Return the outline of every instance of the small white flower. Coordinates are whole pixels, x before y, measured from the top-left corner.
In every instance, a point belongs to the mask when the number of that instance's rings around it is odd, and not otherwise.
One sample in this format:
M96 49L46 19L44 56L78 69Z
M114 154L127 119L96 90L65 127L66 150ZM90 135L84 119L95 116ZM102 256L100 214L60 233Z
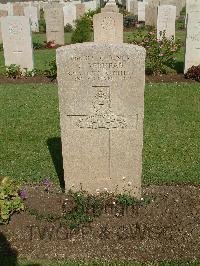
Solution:
M129 181L128 184L128 186L131 186L132 184L133 183Z
M117 218L119 215L119 213L116 213Z
M114 205L117 203L113 202L113 206Z
M141 201L144 201L144 198L141 198Z

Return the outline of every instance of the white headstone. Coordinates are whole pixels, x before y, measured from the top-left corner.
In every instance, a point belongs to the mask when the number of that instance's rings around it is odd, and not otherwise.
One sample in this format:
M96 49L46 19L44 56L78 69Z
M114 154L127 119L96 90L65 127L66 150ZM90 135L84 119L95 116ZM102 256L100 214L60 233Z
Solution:
M187 32L186 43L185 62L185 68L184 72L187 72L188 69L193 66L197 66L200 65L200 12L191 12L188 14L187 21Z
M76 7L74 3L68 2L70 3L68 3L63 7L64 17L64 25L68 24L73 25L75 24L76 16Z
M143 2L138 1L138 21L145 21L145 8L146 4L147 3Z
M31 28L33 32L39 32L38 14L38 10L37 7L31 6L27 6L29 7L24 7L24 12L26 17L30 18Z
M28 70L32 70L34 66L33 63L32 37L29 18L28 18L24 16L8 16L4 18L3 18L1 23L2 27L3 49L4 49L5 65L7 66L13 64L20 65L22 69L23 68L27 68Z
M164 32L166 38L171 39L173 36L175 40L175 29L176 11L176 6L166 5L161 5L163 6L158 6L158 10L157 27L157 37L158 39L162 39Z

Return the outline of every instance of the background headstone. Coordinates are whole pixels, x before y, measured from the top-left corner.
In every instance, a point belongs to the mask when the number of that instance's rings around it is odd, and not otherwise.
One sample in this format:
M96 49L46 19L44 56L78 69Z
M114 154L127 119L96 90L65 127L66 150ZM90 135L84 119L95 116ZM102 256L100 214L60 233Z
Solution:
M57 62L58 76L62 147L66 191L71 189L76 191L82 189L92 193L99 191L105 191L123 193L127 191L140 200L141 193L142 154L143 138L144 94L145 72L145 49L134 45L123 44L119 45L113 44L112 45L104 44L86 43L67 46L57 49Z
M68 3L63 7L64 17L64 25L69 24L73 26L75 24L76 16L76 7L74 3L68 2L70 3Z
M146 4L147 3L143 2L138 1L138 21L145 21L145 8Z
M123 15L119 13L112 12L108 13L104 12L103 13L95 14L93 17L94 40L94 42L99 43L123 43Z
M165 37L169 39L170 39L174 36L175 39L175 29L176 11L176 6L166 5L161 5L163 6L158 6L158 10L157 27L157 37L158 39L162 39L163 34L165 31Z
M22 5L19 3L13 3L13 16L24 16L24 9L23 5Z
M200 65L200 12L192 12L188 14L187 21L187 32L186 43L185 62L185 68L184 72L187 72L188 69L193 66L197 66Z
M2 43L2 39L1 26L1 22L2 18L8 15L8 11L4 10L0 10L0 45Z
M61 5L57 3L51 3L46 6L45 7L44 12L45 12L46 30L47 42L51 41L55 41L55 43L60 45L64 45L64 20L63 9L62 5Z
M26 17L30 18L31 28L32 31L35 32L39 32L39 28L38 15L38 11L37 7L31 6L26 6L28 7L24 7L24 13Z
M153 5L148 4L148 5L145 6L145 25L152 26L156 27L157 23L157 11L158 7Z
M32 39L32 35L31 31L29 18L28 18L24 16L8 16L4 18L3 18L1 23L4 53L5 63L6 66L13 64L20 65L22 69L23 68L27 68L28 70L32 70L34 66L33 63L33 58Z
M79 19L84 15L85 11L85 5L83 2L82 4L78 4L74 5L76 6L76 19Z

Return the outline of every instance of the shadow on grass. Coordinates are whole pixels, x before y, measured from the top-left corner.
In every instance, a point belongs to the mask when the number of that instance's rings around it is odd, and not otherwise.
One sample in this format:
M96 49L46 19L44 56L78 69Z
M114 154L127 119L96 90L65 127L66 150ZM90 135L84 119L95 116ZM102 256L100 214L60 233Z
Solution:
M10 244L2 232L0 232L0 265L3 266L17 266L17 257L18 253L17 250L13 249L12 249Z
M62 189L63 191L65 187L64 179L63 162L62 153L62 149L61 138L59 137L54 137L56 138L51 138L47 140L47 143L49 151L51 155L58 178L59 178L60 186Z

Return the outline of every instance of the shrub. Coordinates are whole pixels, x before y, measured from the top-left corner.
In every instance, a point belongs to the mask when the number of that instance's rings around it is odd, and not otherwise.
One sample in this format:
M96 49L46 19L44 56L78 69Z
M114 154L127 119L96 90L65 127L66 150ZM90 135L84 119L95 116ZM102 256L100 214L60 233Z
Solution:
M192 66L192 67L188 69L187 73L185 75L186 78L195 80L199 82L200 82L200 65L196 66Z
M33 41L33 49L35 49L35 50L43 48L43 44L37 41Z
M173 38L169 39L166 38L164 32L163 35L162 40L157 39L156 33L154 32L150 32L146 34L145 34L141 42L139 37L139 41L135 41L136 44L143 46L146 50L146 73L149 74L166 74L169 70L170 69L174 68L175 63L176 59L175 54L179 51L181 46L180 44L180 40L179 39L176 43Z
M46 75L49 79L50 77L52 81L53 80L57 78L57 70L56 59L52 59L54 60L50 61L48 65L50 67L46 70L45 71L44 75L45 73L45 77Z
M75 29L72 35L72 40L71 38L72 43L81 43L86 42L91 40L92 22L91 18L86 15L85 16L78 20L76 20Z
M64 32L72 32L73 30L73 28L71 24L67 23L64 28Z
M180 16L176 21L176 30L184 30L185 28L185 16Z
M12 79L20 78L22 75L23 74L20 66L15 64L12 64L6 67L6 76L9 78L14 78Z
M135 26L137 22L137 16L133 15L126 15L128 16L124 16L123 20L123 24L124 28L130 28Z
M24 209L24 204L22 200L22 199L25 196L23 192L18 193L17 188L12 180L7 177L3 177L5 178L0 178L0 224L7 224L10 218L13 213L23 211Z

